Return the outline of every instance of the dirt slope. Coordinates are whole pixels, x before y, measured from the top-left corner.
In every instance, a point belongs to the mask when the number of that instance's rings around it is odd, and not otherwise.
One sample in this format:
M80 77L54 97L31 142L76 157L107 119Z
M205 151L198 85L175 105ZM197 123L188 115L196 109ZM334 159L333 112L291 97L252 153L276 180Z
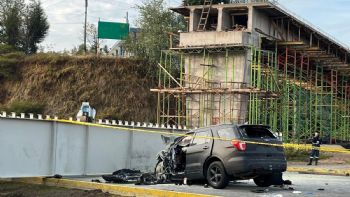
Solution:
M12 102L23 101L36 102L45 104L45 113L67 118L71 116L75 116L80 106L82 101L89 101L97 110L98 118L109 118L133 121L154 121L156 112L156 95L150 92L150 88L156 87L156 68L151 66L140 60L88 57L76 57L43 54L27 57L21 62L16 75L16 79L1 81L0 92L0 103L4 106L9 106Z

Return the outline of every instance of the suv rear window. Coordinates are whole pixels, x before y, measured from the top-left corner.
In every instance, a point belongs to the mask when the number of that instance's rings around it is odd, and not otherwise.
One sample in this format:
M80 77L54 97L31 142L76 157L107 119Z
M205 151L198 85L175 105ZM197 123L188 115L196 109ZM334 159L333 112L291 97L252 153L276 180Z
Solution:
M264 127L254 126L242 126L244 127L239 127L241 128L241 132L244 138L248 138L263 139L274 139L276 138L271 132L268 128Z

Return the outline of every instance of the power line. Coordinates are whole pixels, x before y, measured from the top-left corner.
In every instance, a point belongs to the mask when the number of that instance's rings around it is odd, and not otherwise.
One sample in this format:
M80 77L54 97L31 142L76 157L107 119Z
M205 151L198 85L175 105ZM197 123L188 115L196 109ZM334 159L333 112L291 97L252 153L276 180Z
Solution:
M73 25L78 25L76 24L82 25L82 22L63 22L61 23L52 23L50 24L59 25L66 25L64 24L70 25L68 24Z
M60 0L55 2L54 2L43 7L46 9L52 6L62 2L66 0Z

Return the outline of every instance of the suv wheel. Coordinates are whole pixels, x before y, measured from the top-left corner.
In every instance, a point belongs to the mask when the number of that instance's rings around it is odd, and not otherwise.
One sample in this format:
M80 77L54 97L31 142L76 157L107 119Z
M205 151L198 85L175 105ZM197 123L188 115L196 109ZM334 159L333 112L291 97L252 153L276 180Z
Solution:
M272 177L268 175L264 175L266 176L259 176L255 178L254 179L254 183L259 187L267 187L271 186L271 179Z
M206 178L210 186L211 186L216 189L220 189L225 188L228 184L229 183L228 178L223 165L220 161L216 161L212 163L211 163L208 168L207 171Z

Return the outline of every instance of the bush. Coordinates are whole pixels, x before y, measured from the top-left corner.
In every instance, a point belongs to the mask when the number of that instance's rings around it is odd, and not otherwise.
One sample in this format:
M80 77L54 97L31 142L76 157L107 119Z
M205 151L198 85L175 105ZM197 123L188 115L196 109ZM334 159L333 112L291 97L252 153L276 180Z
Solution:
M15 49L9 46L5 45L0 45L0 80L3 79L10 79L14 77L16 73L17 67L19 62L24 56L25 55L21 52L16 51Z
M300 149L298 148L289 147L285 147L285 152L287 160L287 161L291 161L306 162L308 161L310 156L311 150ZM330 155L328 154L325 154L321 152L320 155L320 159L327 159L333 156Z
M12 103L8 106L8 107L6 111L10 112L23 113L30 113L39 114L43 114L45 109L45 104L37 103L38 102L24 101L16 101Z
M286 147L285 149L285 153L286 155L287 161L308 161L310 153L309 152L309 151L302 149L294 148L290 147Z
M1 44L0 45L0 55L4 55L5 54L14 52L15 50L12 46Z

